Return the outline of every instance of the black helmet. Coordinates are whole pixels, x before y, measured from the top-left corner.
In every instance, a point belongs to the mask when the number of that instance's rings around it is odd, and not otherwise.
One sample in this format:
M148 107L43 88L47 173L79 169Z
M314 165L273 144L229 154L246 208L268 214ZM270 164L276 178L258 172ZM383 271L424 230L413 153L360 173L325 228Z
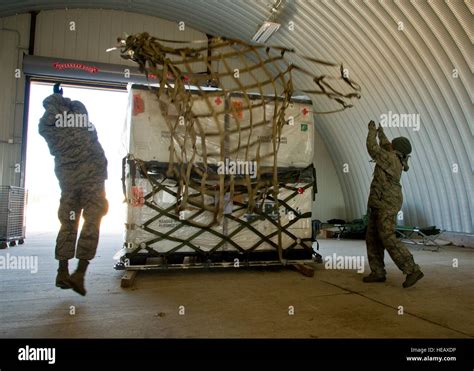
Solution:
M412 147L410 141L405 137L398 137L394 139L393 138L392 143L393 149L403 154L404 155L409 155L412 151Z

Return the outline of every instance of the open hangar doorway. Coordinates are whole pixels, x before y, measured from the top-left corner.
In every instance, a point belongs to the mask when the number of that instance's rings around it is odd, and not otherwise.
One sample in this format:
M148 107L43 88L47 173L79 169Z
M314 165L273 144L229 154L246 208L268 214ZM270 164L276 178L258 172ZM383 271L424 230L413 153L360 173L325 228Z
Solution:
M42 234L50 235L58 232L60 225L57 215L61 191L54 170L54 158L50 153L45 140L38 132L38 123L44 113L43 100L53 92L54 82L36 81L32 80L30 84L30 94L28 108L28 120L25 179L25 187L28 193L28 201L26 209L26 238ZM94 125L108 161L108 178L105 183L107 198L109 202L109 210L106 216L102 219L101 234L116 234L123 231L123 196L121 184L121 160L123 156L121 143L122 129L125 120L128 96L125 89L80 85L67 83L62 85L65 97L82 102L87 108L90 122Z

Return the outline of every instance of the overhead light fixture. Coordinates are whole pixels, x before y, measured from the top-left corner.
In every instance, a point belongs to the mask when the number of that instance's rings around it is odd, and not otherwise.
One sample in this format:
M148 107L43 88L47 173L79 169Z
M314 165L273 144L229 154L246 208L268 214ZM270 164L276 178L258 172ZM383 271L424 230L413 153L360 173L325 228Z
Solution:
M253 41L257 43L264 43L279 29L281 25L278 23L273 22L265 21L253 37L252 40Z
M276 22L282 10L285 6L285 0L277 0L270 6L270 10L271 14L267 19L260 27L252 38L252 41L258 43L264 43L280 28L281 24Z

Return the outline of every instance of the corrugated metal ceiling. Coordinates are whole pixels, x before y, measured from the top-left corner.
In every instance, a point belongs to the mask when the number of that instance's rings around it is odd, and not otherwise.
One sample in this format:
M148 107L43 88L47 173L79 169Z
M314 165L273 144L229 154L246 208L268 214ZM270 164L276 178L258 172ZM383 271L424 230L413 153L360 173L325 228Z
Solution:
M329 148L343 187L349 217L358 217L364 213L372 169L365 150L366 123L371 119L378 121L383 113L419 114L421 125L419 132L409 128L386 128L389 137L404 135L412 141L414 149L410 171L403 176L405 223L435 224L447 230L474 232L473 221L474 209L472 96L472 20L472 3L453 0L441 1L288 1L279 19L283 26L271 40L271 44L293 47L301 53L323 59L344 63L349 70L351 77L362 85L362 100L355 102L355 107L342 113L315 117L317 127ZM174 21L183 21L191 27L210 34L250 40L260 23L270 15L269 1L192 0L124 1L1 1L0 16L35 10L61 8L93 8L118 9L152 15ZM326 101L314 96L315 108L322 110L330 109ZM296 79L295 88L308 88L307 83L301 79ZM290 21L294 22L294 30L290 31L287 26ZM349 165L349 172L343 172L344 163Z

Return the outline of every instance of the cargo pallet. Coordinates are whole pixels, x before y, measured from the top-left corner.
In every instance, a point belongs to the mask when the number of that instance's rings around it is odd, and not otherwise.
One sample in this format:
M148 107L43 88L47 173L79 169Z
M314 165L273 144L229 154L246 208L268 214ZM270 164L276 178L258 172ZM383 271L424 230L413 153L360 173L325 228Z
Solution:
M180 135L186 135L185 127L175 126L171 134L170 120L177 119L176 113L165 111L156 102L156 91L134 85L130 92L126 134L128 153L122 164L122 186L127 205L124 246L116 255L115 269L126 270L124 280L129 283L139 271L152 270L267 267L273 266L294 267L303 274L312 275L315 271L305 264L322 261L321 257L313 248L314 237L312 233L311 210L316 191L316 174L313 164L313 125L310 100L305 98L286 101L287 97L263 97L257 94L247 95L214 91L212 101L205 100L199 91L188 91L192 96L192 112L206 136L200 135L207 148L205 156L201 147L189 147L189 142L181 142ZM258 176L254 173L251 180L244 172L222 172L221 166L223 161L243 159L258 161ZM286 103L282 126L284 132L278 140L282 147L274 153L273 142L272 119L266 119L276 112L281 112ZM185 206L181 207L183 187L182 176L184 163L193 162L193 167L186 170ZM248 143L240 137L250 129L256 140ZM223 138L216 137L216 124L226 132ZM206 175L205 182L201 183L203 171ZM275 186L279 189L276 195L272 192ZM278 182L273 182L276 171ZM251 124L250 115L255 123Z
M132 287L137 275L141 271L146 271L155 270L159 271L170 270L209 269L215 268L220 269L240 269L260 267L286 267L295 269L305 276L310 277L314 277L314 268L308 264L315 263L322 263L322 257L319 253L315 252L313 258L305 260L287 260L283 261L273 260L243 260L236 258L232 261L212 261L211 259L201 262L194 260L195 256L185 256L182 263L147 263L146 260L141 264L131 264L125 256L121 257L119 262L115 264L114 269L119 270L124 270L125 272L121 280L121 288L128 288Z

